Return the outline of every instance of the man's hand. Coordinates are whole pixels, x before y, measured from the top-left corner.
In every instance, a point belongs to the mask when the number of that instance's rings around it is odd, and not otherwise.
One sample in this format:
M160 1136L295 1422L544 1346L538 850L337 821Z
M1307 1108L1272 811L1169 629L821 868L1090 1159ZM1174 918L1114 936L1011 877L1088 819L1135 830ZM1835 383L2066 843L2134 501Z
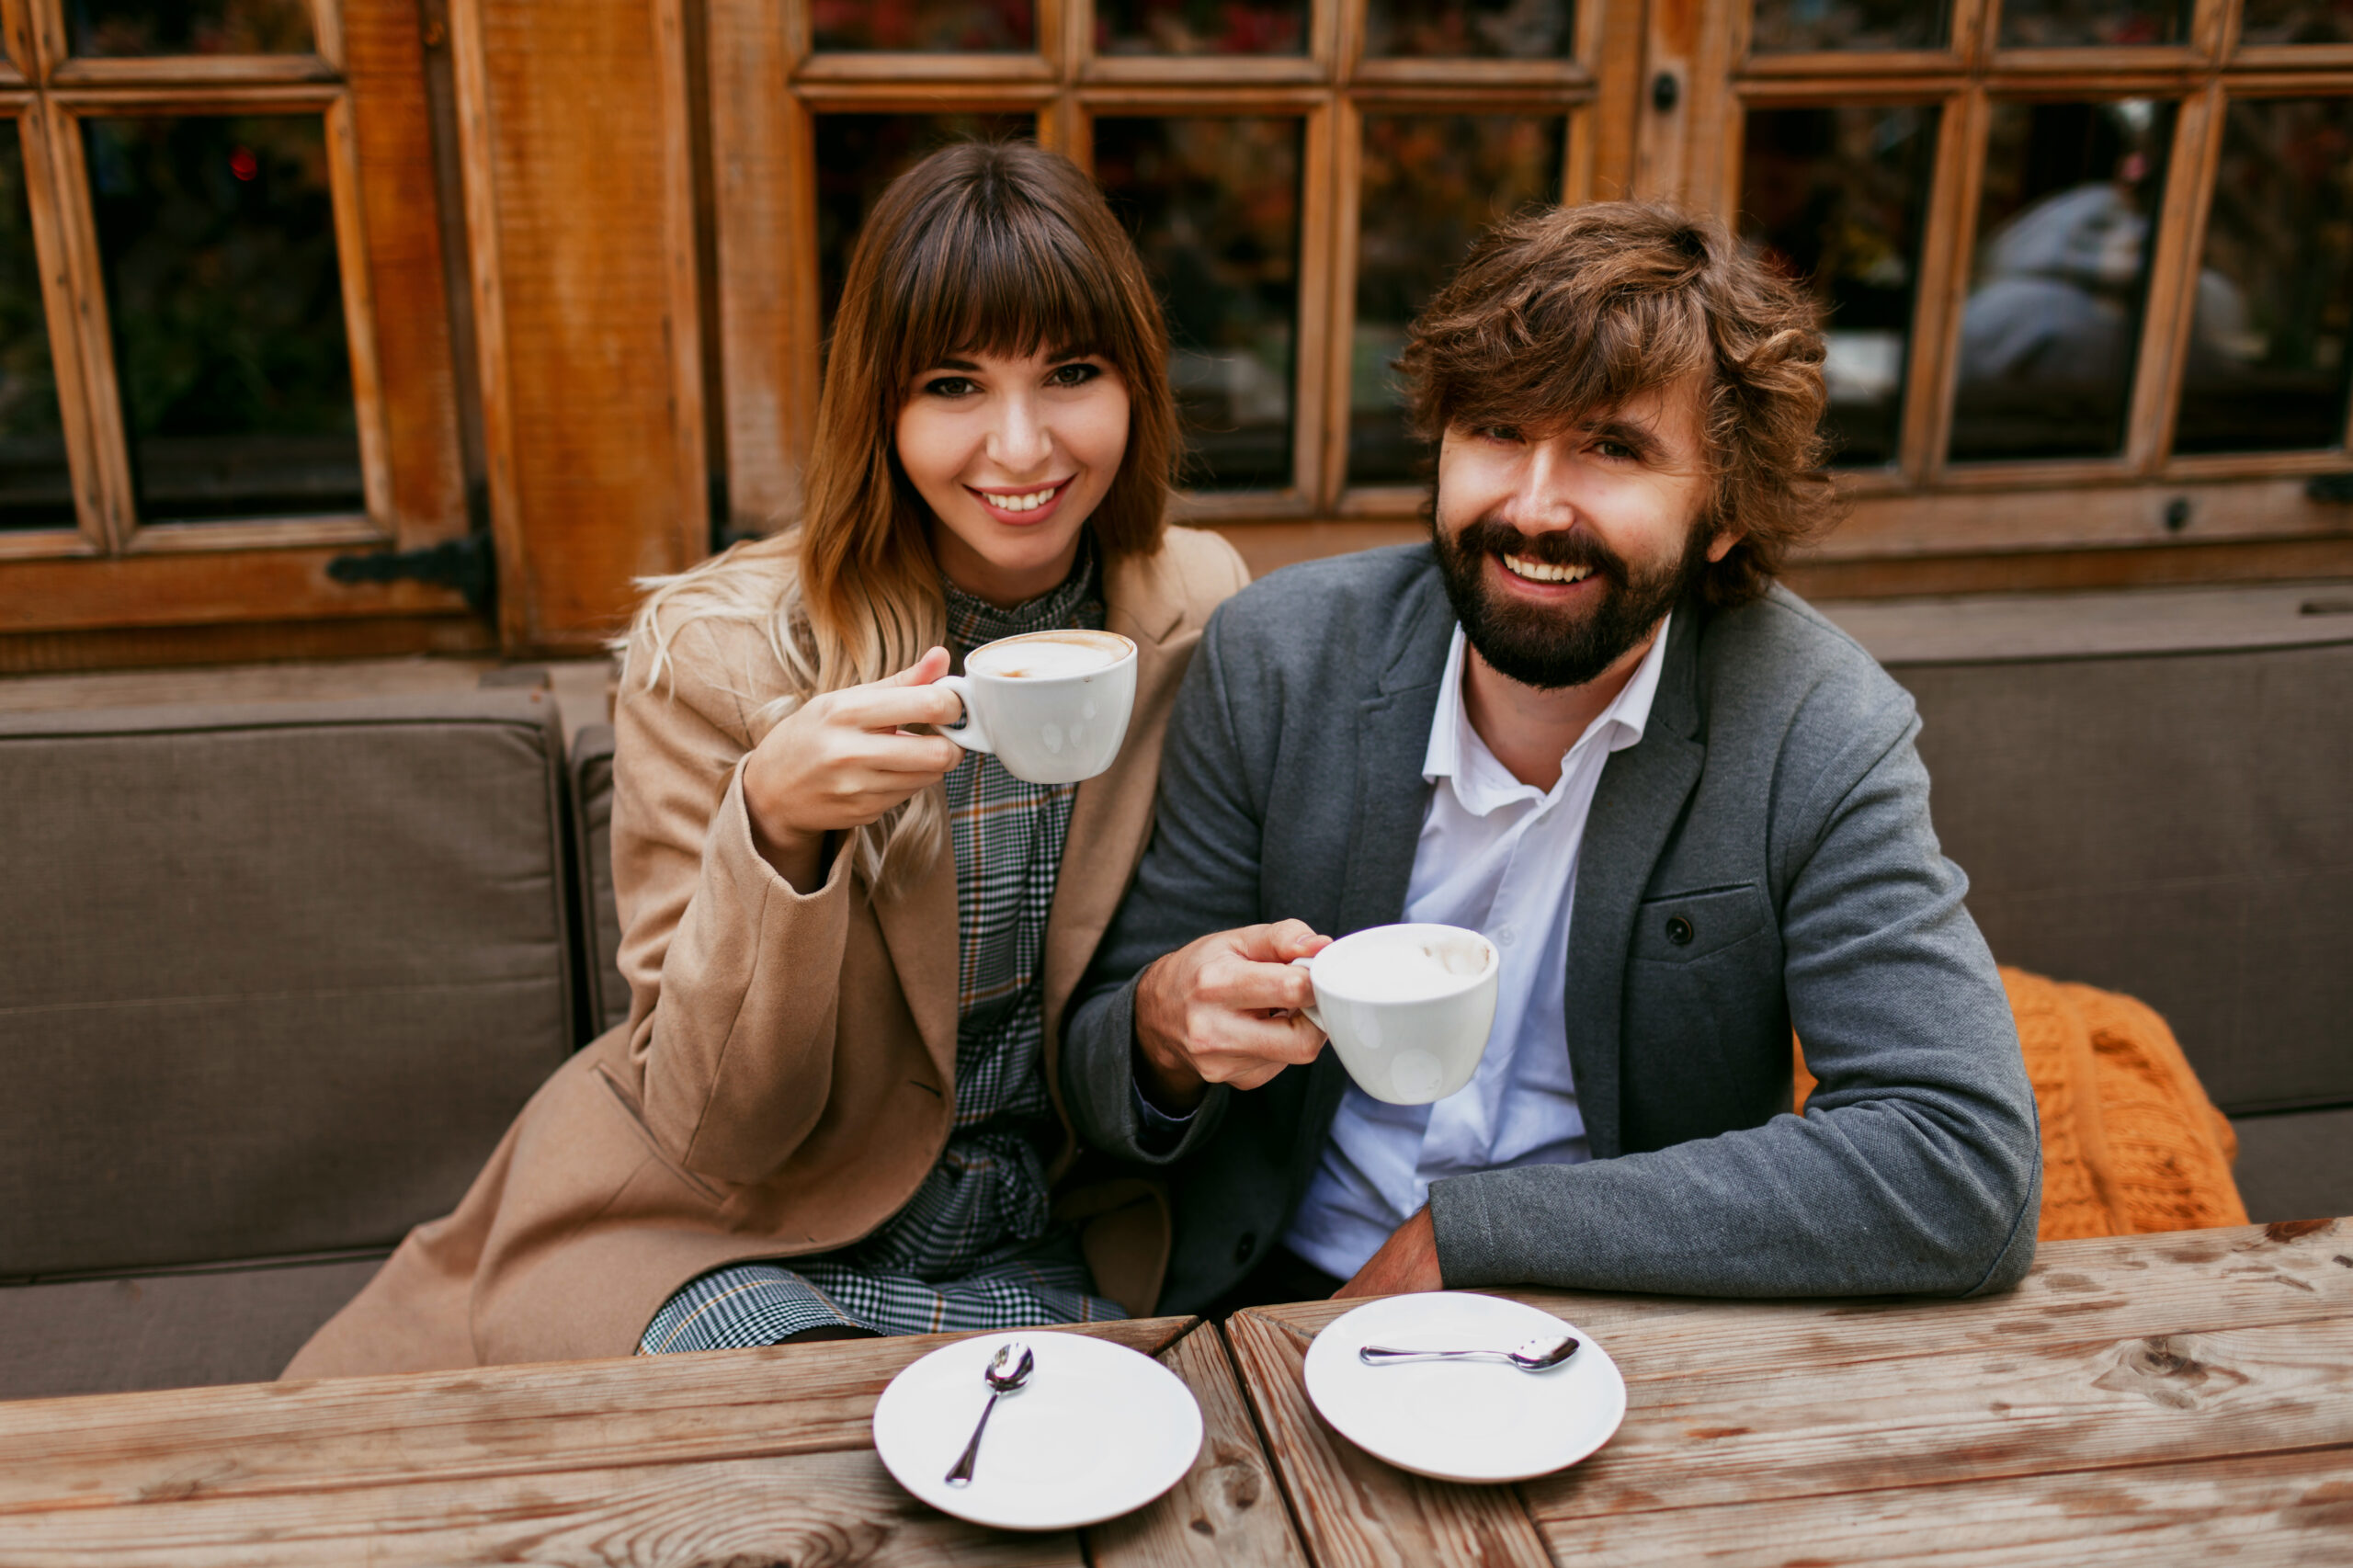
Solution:
M1430 1212L1427 1206L1400 1226L1353 1278L1335 1292L1334 1299L1391 1295L1442 1290L1443 1284Z
M1154 1104L1174 1111L1188 1111L1215 1082L1247 1090L1266 1083L1286 1066L1312 1062L1325 1040L1302 1011L1313 998L1306 971L1290 966L1290 960L1312 955L1331 942L1299 920L1287 921L1209 935L1154 962L1139 979L1133 1027L1146 1089Z

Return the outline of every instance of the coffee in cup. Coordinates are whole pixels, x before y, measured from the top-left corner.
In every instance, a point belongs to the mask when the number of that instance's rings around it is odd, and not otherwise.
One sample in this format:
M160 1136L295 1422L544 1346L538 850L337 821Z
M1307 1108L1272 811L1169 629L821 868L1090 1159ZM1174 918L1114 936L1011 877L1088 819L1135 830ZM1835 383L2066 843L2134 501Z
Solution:
M989 642L967 654L964 674L944 677L937 684L956 693L964 707L963 722L940 731L968 750L995 754L1013 776L1040 784L1071 783L1095 777L1109 767L1123 741L1133 702L1136 676L1136 644L1119 633L1075 629L1029 633Z
M1499 954L1478 931L1438 924L1403 924L1367 928L1344 937L1311 957L1292 961L1308 970L1315 993L1306 1016L1327 1035L1351 1077L1374 1099L1409 1106L1433 1102L1459 1091L1475 1073L1491 1031L1498 991Z

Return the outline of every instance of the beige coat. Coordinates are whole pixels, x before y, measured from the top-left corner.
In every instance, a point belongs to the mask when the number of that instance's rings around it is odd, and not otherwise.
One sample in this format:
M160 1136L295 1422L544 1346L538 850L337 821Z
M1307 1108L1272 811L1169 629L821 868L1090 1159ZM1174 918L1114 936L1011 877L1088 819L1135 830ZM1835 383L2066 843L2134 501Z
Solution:
M750 716L786 685L756 628L700 619L676 632L675 688L627 688L620 701L612 834L631 1020L579 1051L534 1096L453 1214L414 1230L372 1282L299 1352L285 1375L306 1377L629 1355L660 1303L697 1274L736 1261L828 1251L865 1236L910 1199L945 1147L953 1118L958 895L950 855L895 896L875 897L842 854L820 891L798 893L753 848L739 764L759 738ZM1237 554L1216 535L1172 528L1160 552L1107 567L1107 625L1139 645L1138 689L1129 735L1112 769L1079 787L1044 947L1045 1069L1059 1109L1057 1026L1146 844L1165 725L1179 681L1210 611L1246 580ZM1151 1310L1167 1255L1166 1209L1155 1192L1134 1181L1063 1193L1060 1211L1086 1221L1082 1238L1101 1290L1139 1313Z

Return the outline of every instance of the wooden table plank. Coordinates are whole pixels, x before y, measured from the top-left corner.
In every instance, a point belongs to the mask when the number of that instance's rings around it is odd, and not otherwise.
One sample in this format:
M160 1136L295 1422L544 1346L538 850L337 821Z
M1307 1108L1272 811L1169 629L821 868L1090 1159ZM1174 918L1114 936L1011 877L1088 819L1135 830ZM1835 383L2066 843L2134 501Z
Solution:
M19 1510L264 1494L304 1487L340 1490L402 1482L750 1458L867 1448L875 1399L902 1367L960 1335L931 1335L642 1358L0 1403L0 1521ZM1179 1317L1077 1325L1072 1329L1157 1355L1198 1321Z
M1190 1387L1201 1407L1204 1424L1203 1449L1191 1471L1173 1491L1144 1509L1086 1532L1090 1561L1100 1568L1306 1568L1307 1562L1223 1343L1215 1328L1204 1325L1186 1335L1159 1358Z
M1926 1348L2014 1348L2041 1340L2111 1339L2305 1322L2353 1310L2353 1221L2335 1220L2044 1244L2028 1278L2012 1293L1968 1301L1915 1298L1744 1301L1511 1290L1486 1292L1536 1304L1575 1323L1609 1348L1631 1380L1684 1376L1707 1381L1753 1369L1768 1358L1777 1366L1813 1366L1916 1357ZM1311 1302L1252 1310L1312 1335L1358 1301Z
M1073 1534L1019 1535L955 1522L909 1497L869 1450L727 1461L556 1471L330 1490L313 1489L117 1506L53 1509L0 1518L0 1559L14 1568L245 1568L363 1562L376 1568L517 1562L582 1568L712 1568L718 1564L956 1565L960 1568L1079 1568L1085 1560Z
M1540 1523L1633 1511L1711 1505L2247 1455L2353 1443L2353 1312L2336 1320L2239 1331L2029 1345L2000 1351L1926 1352L1911 1360L1765 1370L1703 1383L1685 1378L1631 1383L1628 1418L1610 1444L1586 1463L1522 1486L1531 1515Z
M1304 1392L1303 1361L1308 1338L1270 1318L1247 1311L1228 1319L1225 1328L1247 1392L1313 1560L1324 1568L1550 1568L1551 1558L1514 1490L1437 1483L1393 1468L1337 1436L1314 1412Z
M1546 1523L1543 1537L1559 1562L1601 1568L2204 1568L2219 1561L2242 1568L2341 1568L2353 1558L2353 1449L2339 1449L2085 1473L2054 1473L1952 1485L1702 1507L1679 1507Z

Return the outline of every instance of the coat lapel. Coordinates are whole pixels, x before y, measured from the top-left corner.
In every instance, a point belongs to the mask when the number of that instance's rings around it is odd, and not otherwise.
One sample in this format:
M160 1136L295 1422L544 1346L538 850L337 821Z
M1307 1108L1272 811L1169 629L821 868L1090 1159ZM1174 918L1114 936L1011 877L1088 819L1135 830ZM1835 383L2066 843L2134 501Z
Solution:
M1702 770L1706 748L1692 737L1697 730L1697 641L1702 611L1688 602L1676 614L1650 722L1640 744L1610 756L1596 791L1579 853L1566 972L1568 1042L1577 1096L1593 1157L1608 1158L1621 1153L1620 1059L1624 971L1635 911L1647 888L1653 869Z
M896 892L872 895L872 907L904 995L942 1085L953 1085L959 1017L959 943L956 869L953 853L945 844L927 869Z

